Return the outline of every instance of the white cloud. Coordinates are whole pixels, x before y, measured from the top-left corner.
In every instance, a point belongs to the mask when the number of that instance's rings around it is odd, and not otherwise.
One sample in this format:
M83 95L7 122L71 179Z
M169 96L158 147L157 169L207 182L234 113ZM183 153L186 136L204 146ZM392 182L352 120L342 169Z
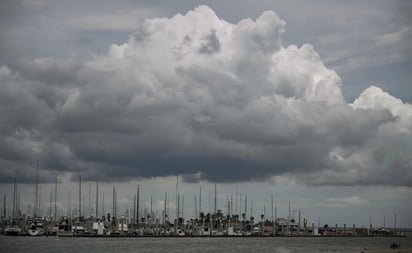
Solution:
M390 95L390 94L375 86L370 86L355 100L351 106L356 110L361 109L385 110L390 111L393 116L397 118L397 121L381 126L381 131L390 134L394 134L394 133L410 135L412 134L412 105L410 104L404 103L400 100Z
M3 101L12 101L1 106L9 113L12 108L26 108L15 113L11 122L8 128L1 129L5 138L17 127L39 131L37 142L41 144L41 155L50 169L57 168L67 171L80 171L89 176L99 173L114 180L127 180L134 177L148 177L196 174L200 180L227 181L265 180L270 176L290 176L309 184L375 184L412 185L411 141L411 106L374 87L369 88L351 105L343 100L340 78L335 71L327 68L314 48L310 44L283 46L280 38L286 24L272 11L265 12L255 20L246 19L234 24L222 20L208 6L201 6L183 15L179 14L169 18L146 19L126 43L112 45L106 55L84 62L58 60L50 58L1 68ZM46 112L43 119L26 117ZM13 101L13 96L21 99Z
M352 105L354 109L372 109L383 110L385 109L390 111L394 116L398 116L402 119L407 118L412 116L412 106L409 104L404 104L401 100L396 98L392 96L388 93L383 91L378 87L374 86L370 86L354 101Z

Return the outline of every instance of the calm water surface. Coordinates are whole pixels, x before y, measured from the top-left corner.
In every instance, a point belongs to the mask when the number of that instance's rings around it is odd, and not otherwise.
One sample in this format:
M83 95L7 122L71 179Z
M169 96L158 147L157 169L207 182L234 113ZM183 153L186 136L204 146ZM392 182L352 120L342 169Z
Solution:
M269 252L288 253L303 252L307 253L318 252L360 252L363 248L374 249L388 249L391 242L400 242L402 248L412 248L412 239L410 235L405 238L67 238L45 237L12 237L0 236L0 252L43 252L47 253L56 252L62 253L71 252L114 252L118 253L125 252L206 252L223 252L227 253L236 252Z

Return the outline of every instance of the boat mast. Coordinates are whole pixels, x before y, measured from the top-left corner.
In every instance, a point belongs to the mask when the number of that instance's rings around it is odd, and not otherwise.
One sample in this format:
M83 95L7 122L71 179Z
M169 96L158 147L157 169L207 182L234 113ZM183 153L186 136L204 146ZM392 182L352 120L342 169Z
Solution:
M274 218L274 201L273 194L271 194L271 218L272 222Z
M82 212L84 217L87 217L86 201L86 198L84 192L83 194L83 208Z
M167 215L168 213L167 221L169 221L170 207L170 197L167 197Z
M79 176L79 220L81 216L81 176Z
M164 211L163 220L163 224L166 224L167 210L167 192L165 192L164 205Z
M139 189L140 191L139 186L139 185L138 183L137 192L136 203L137 207L136 208L136 217L137 227L139 224L139 207L140 209L139 204L140 201L139 196L140 198L139 193L140 195Z
M289 210L288 214L289 212L288 216L287 229L288 234L290 231L290 225L291 215L291 211L290 200L289 202Z
M57 217L57 178L56 176L55 185L55 194L54 198L55 196L54 201L55 199L54 204L54 220L56 223Z
M103 192L102 197L102 208L103 216L107 215L105 213L105 192Z
M38 201L39 203L38 194L38 176L39 164L39 160L37 160L36 173L36 177L35 192L34 205L33 216L36 217L38 210Z
M50 195L49 206L49 217L51 221L52 211L52 191L50 191Z
M180 194L178 194L177 197L178 197L177 200L178 205L177 206L177 220L179 220L180 210Z
M137 194L134 194L133 201L133 225L137 224L136 223L136 202Z
M116 215L115 213L116 209L115 211L115 189L113 186L113 189L112 196L113 194L112 199L112 207L113 217L114 219Z
M242 218L242 194L240 194L239 199L239 207L238 220L241 216Z
M251 217L253 217L253 198L251 201L251 208L250 213L251 211Z
M117 212L117 191L115 188L115 216L117 220L117 215L118 217Z
M216 211L217 207L217 188L215 183L215 189L214 204L214 214L216 214L217 210Z
M39 184L38 191L39 189L38 196L38 210L39 216L42 216L41 211L42 213L41 206L41 189Z
M88 203L88 205L87 216L92 215L91 206L91 188L90 183L88 184L89 188Z
M209 191L209 200L208 205L209 203L208 212L211 213L211 191Z
M227 215L230 215L230 206L229 208L230 204L228 195L227 193L226 200L225 204L226 210Z
M6 210L7 206L6 199L7 201L6 194L7 193L4 193L3 204L3 216L5 220L6 218Z
M96 219L100 218L99 217L98 210L98 195L99 197L98 192L98 178L96 178Z
M229 213L228 211L229 215L231 215L232 217L233 213L233 195L230 196Z
M18 186L16 183L16 212L18 213L19 217L21 217L20 200L20 192L18 190Z
M195 210L195 217L197 220L198 216L197 203L196 193L194 196Z
M150 196L150 217L153 218L153 214L152 203L153 205L152 200L152 196Z
M202 191L200 186L199 195L199 215L202 211L201 206L201 197L202 193L201 195Z
M17 192L16 177L18 176L15 176L14 183L13 199L12 217L12 220L16 219L15 218L15 214L16 198Z
M184 195L182 195L182 217L184 220Z
M238 187L236 187L235 202L235 215L239 214L238 213Z
M247 195L245 195L245 208L244 206L245 217L247 220Z
M71 202L71 193L69 189L68 196L68 210L69 208L68 212L68 216L70 219L70 221L72 217Z
M180 202L178 194L178 186L179 176L177 176L176 181L176 204L177 202L176 209L176 216L178 220L179 217L179 202Z

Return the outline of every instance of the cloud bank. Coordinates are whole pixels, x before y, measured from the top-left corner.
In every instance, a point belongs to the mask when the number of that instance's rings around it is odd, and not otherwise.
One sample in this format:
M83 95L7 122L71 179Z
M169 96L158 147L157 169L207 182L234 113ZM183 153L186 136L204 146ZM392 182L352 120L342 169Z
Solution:
M11 181L16 172L22 180L31 181L34 174L35 160L40 159L42 180L49 180L62 173L81 174L84 178L93 179L98 175L104 181L118 181L159 176L182 175L188 181L206 180L217 182L264 180L272 176L285 175L311 185L338 185L379 184L412 186L412 105L407 104L374 86L368 87L352 104L343 100L340 76L324 65L318 54L310 44L284 46L280 40L287 24L271 11L264 12L256 20L244 19L234 25L222 20L208 6L200 6L184 15L178 14L170 18L146 19L123 45L112 44L106 55L85 61L73 59L42 58L27 62L13 62L0 67L0 178L3 182Z

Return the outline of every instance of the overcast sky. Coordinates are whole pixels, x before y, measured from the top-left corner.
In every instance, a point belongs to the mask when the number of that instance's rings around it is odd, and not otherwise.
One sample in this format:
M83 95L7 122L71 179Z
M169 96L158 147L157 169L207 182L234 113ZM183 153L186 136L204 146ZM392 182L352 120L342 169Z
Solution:
M256 212L261 212L273 193L283 209L290 200L316 222L318 216L325 217L326 222L369 223L369 215L380 221L398 211L400 222L411 227L412 173L412 46L411 1L405 1L269 1L72 1L0 1L0 189L10 197L13 179L17 176L23 201L26 205L32 201L36 160L40 160L40 179L46 192L57 176L61 186L59 192L65 196L81 174L84 181L99 179L108 193L111 186L118 186L122 204L129 203L138 182L146 187L145 197L152 195L160 200L165 191L173 192L177 174L187 197L192 200L200 185L209 189L215 183L219 184L220 204L238 187L239 191L255 197ZM192 209L192 202L186 201L187 208ZM65 201L61 200L60 207L64 208Z

